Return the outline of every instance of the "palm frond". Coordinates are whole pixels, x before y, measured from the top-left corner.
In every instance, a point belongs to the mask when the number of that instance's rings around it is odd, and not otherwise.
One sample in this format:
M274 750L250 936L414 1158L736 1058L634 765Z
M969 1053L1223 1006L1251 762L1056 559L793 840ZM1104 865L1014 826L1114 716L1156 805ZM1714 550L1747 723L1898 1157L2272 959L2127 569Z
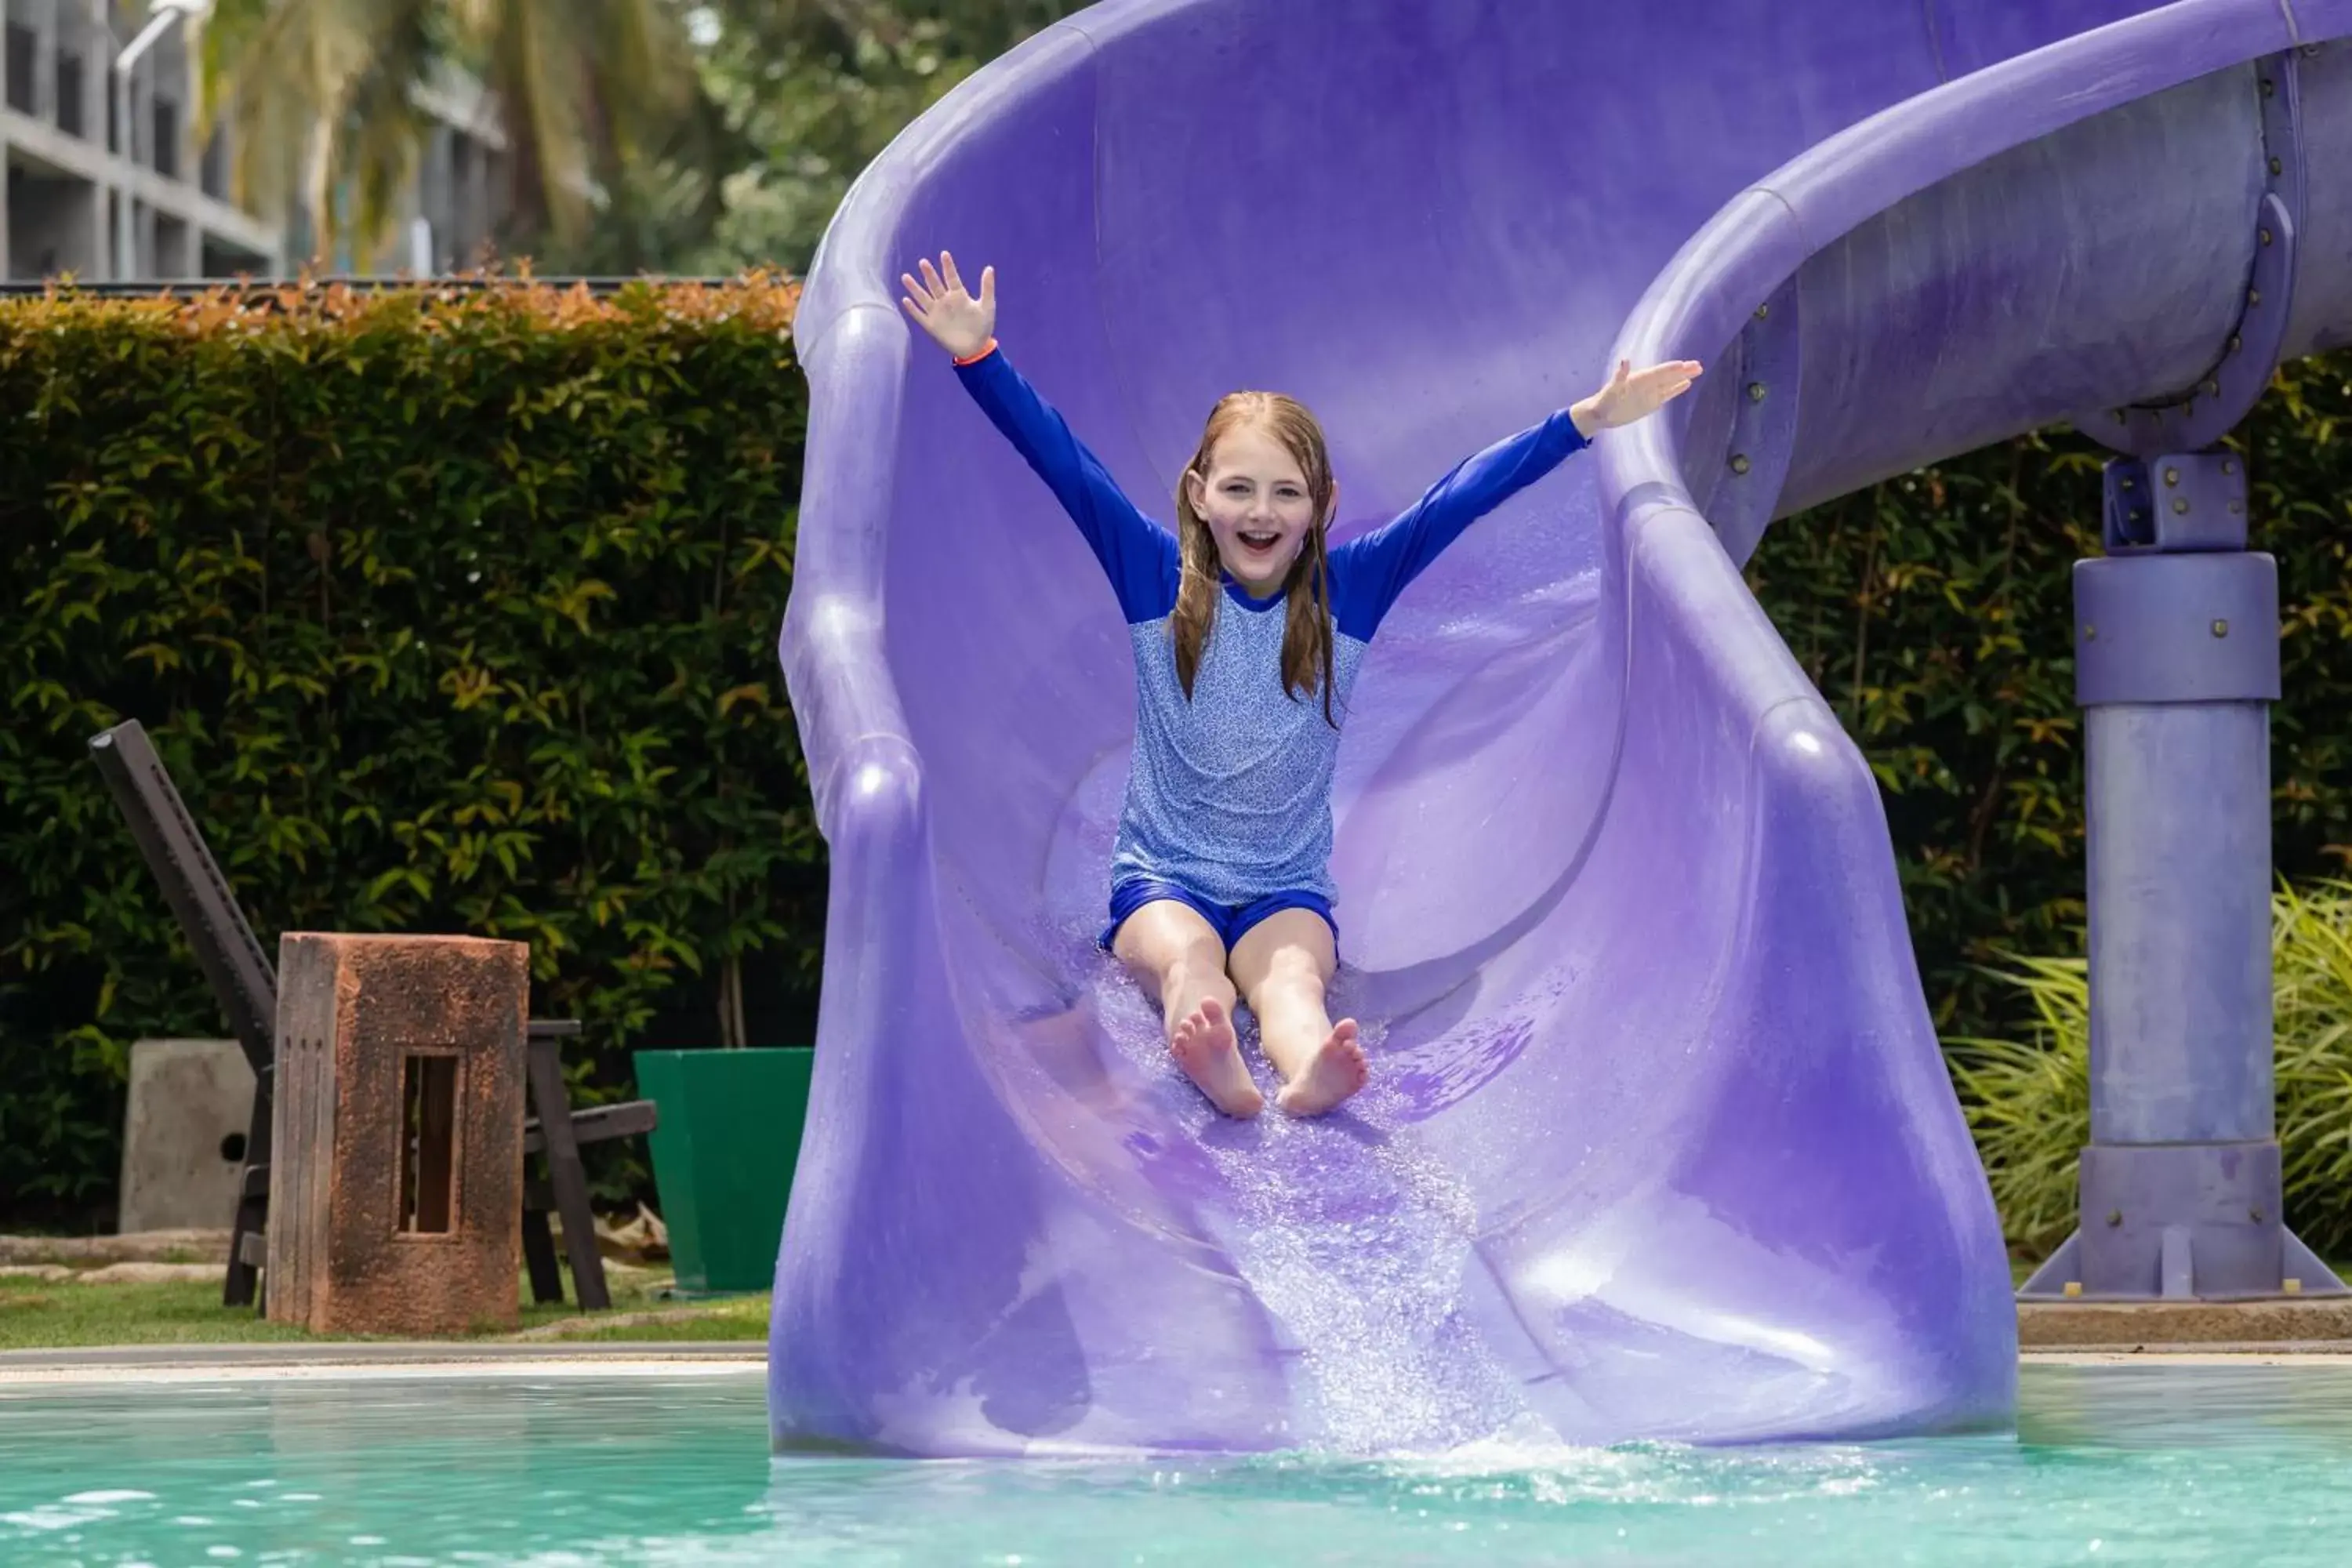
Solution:
M489 93L509 142L515 222L509 226L575 235L584 226L597 184L673 134L695 104L697 85L681 0L224 0L204 40L206 130L226 123L236 145L231 175L236 200L277 217L299 205L313 216L322 244L346 232L366 247L383 240L431 132L417 92L447 65L475 73Z

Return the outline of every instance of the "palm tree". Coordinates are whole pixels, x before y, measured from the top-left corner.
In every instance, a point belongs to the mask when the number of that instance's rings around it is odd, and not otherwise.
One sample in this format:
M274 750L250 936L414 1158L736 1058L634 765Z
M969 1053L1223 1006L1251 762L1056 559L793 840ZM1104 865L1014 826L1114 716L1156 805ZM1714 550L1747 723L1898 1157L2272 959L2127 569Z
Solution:
M578 240L598 191L667 151L702 119L683 0L221 0L203 38L208 122L228 126L235 153L231 176L236 199L278 216L307 215L319 249L345 235L370 249L383 241L432 123L419 93L463 71L485 88L506 139L510 191L503 241Z

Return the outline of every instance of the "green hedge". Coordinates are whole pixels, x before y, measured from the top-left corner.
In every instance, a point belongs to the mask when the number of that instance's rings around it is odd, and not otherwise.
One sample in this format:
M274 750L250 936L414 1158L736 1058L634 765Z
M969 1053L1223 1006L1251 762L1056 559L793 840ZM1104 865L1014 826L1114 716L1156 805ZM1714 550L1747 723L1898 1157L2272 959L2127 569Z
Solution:
M1867 753L1883 790L1914 938L1938 1026L1948 1037L2011 1035L2033 1026L2031 1005L1988 970L2003 952L2060 955L2082 952L2084 841L2079 711L2073 702L2071 563L2098 552L2102 464L2109 454L2070 430L2037 434L1889 481L1773 526L1747 576L1815 683ZM2352 453L2335 435L2352 425L2352 355L2288 365L2234 443L2247 458L2253 491L2252 545L2277 556L2281 579L2284 700L2273 709L2275 864L2296 883L2342 875L2352 854Z
M532 942L539 1011L588 1021L572 1069L589 1099L626 1091L629 1047L716 1044L740 1007L753 1044L807 1038L822 925L823 858L772 647L787 591L805 397L787 338L793 289L759 279L728 289L639 287L605 300L520 286L365 298L332 289L133 304L63 298L0 307L0 1219L100 1220L112 1189L127 1042L146 1035L219 1031L210 999L83 748L89 732L131 715L153 732L267 942L289 927L474 931ZM1748 578L1880 775L1927 989L1948 1037L2011 1036L2031 1026L2017 995L1979 968L2000 953L2079 951L2082 833L2068 566L2095 547L2100 452L2071 433L2032 437L1889 482L1774 528ZM2352 840L2352 662L2344 529L2352 464L2332 443L2352 404L2346 358L2291 366L2242 435L2257 489L2257 543L2281 557L2287 696L2274 714L2279 868L2297 881L2341 872ZM604 1190L642 1188L640 1151L604 1146Z
M535 1013L586 1022L571 1068L583 1100L613 1099L627 1088L629 1047L718 1043L748 996L754 1034L807 1033L822 913L822 855L772 647L789 584L805 400L787 337L794 289L755 278L727 289L637 287L610 299L520 284L369 296L325 287L158 302L58 298L0 303L0 1217L89 1224L112 1197L128 1044L141 1036L220 1033L222 1020L84 747L92 731L131 716L148 728L268 947L286 929L478 932L531 943ZM643 1184L641 1147L598 1151L608 1194Z

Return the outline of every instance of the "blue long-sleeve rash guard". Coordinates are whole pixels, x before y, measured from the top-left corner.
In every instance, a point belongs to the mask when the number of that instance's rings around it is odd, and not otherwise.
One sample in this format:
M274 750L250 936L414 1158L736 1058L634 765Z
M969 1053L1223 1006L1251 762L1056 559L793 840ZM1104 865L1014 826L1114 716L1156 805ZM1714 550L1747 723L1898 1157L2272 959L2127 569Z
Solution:
M1320 696L1286 691L1281 676L1285 595L1255 599L1228 577L1187 700L1178 675L1171 623L1181 577L1178 541L1133 505L1100 462L996 348L956 371L969 392L1075 521L1114 586L1131 637L1138 685L1138 722L1113 862L1112 885L1137 876L1174 882L1213 902L1236 907L1276 893L1303 891L1335 898L1328 868L1333 837L1329 795L1339 742ZM1340 714L1370 641L1398 595L1473 522L1588 444L1565 410L1465 460L1391 522L1328 551L1328 578L1335 626L1331 709Z

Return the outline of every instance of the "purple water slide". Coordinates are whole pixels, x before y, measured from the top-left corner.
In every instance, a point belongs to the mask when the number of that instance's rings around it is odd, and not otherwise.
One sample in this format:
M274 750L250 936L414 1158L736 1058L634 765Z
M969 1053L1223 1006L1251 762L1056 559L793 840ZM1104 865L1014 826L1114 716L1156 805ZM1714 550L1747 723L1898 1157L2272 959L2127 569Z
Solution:
M1741 583L1738 567L1770 518L2041 423L2193 389L2244 332L2249 251L2265 201L2264 61L2300 68L2300 270L2276 353L2307 353L2352 329L2352 4L2313 0L1658 0L1639 6L1490 0L1114 0L1054 27L960 88L865 173L824 241L795 329L813 398L794 593L781 647L833 867L815 1086L777 1272L770 1379L777 1444L929 1455L1434 1447L1495 1434L1572 1442L1870 1436L2002 1425L2015 1394L2015 1315L2000 1229L1930 1026L1874 777ZM1075 531L898 311L897 274L940 247L999 269L1002 340L1132 494L1160 511L1217 395L1277 386L1315 407L1332 437L1346 533L1386 517L1464 455L1590 390L1616 353L1707 360L1702 393L1601 443L1475 527L1399 603L1356 688L1335 795L1343 1004L1367 1023L1374 1083L1348 1110L1316 1122L1220 1121L1168 1064L1151 1010L1094 948L1133 717L1131 665L1114 595Z

